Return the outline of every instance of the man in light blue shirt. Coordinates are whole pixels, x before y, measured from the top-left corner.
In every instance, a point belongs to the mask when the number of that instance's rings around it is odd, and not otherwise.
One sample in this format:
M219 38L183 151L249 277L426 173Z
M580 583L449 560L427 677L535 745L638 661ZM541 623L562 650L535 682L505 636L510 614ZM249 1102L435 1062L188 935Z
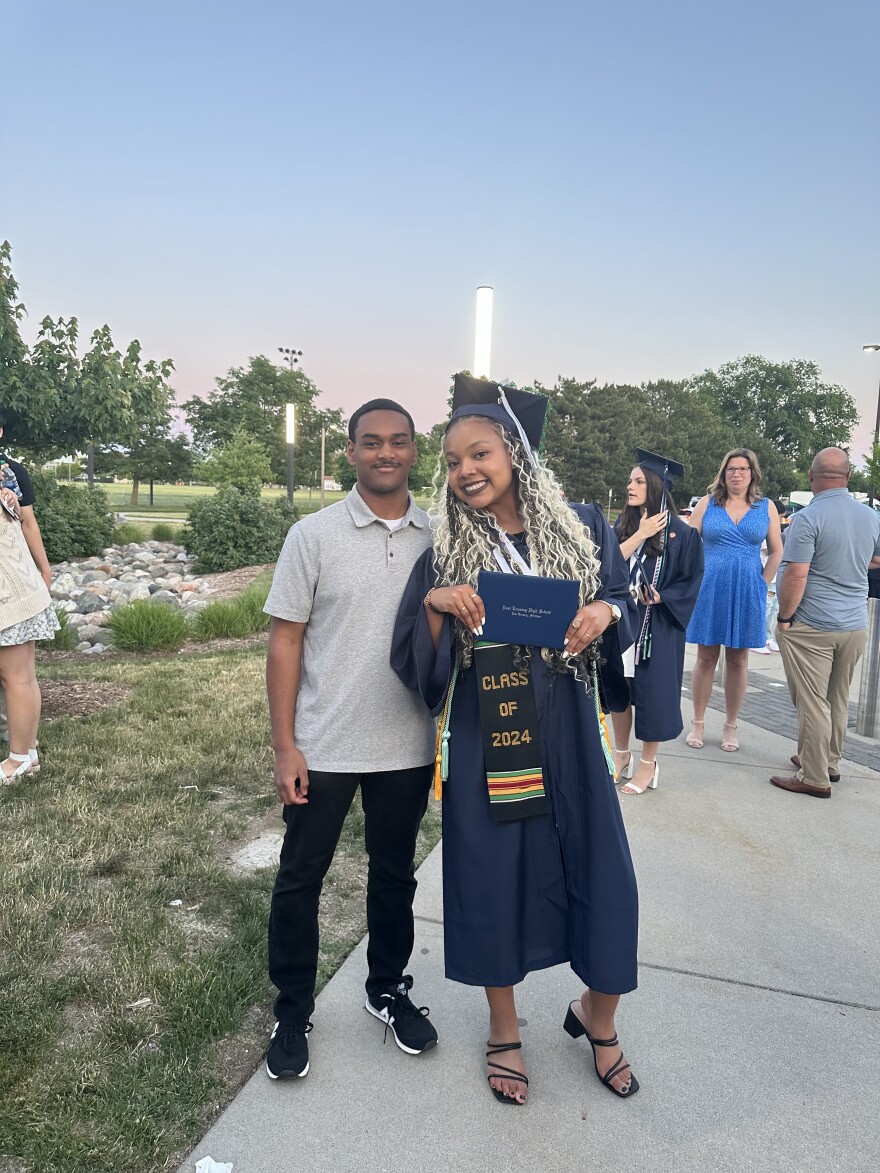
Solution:
M855 669L864 651L867 625L868 568L880 566L880 516L851 498L847 490L850 468L847 454L839 448L825 448L814 457L809 476L814 499L793 518L786 539L778 595L777 637L793 702L798 712L798 753L791 758L798 771L794 777L773 776L770 782L781 789L819 797L831 797L830 782L839 780L839 763L847 724L849 691Z

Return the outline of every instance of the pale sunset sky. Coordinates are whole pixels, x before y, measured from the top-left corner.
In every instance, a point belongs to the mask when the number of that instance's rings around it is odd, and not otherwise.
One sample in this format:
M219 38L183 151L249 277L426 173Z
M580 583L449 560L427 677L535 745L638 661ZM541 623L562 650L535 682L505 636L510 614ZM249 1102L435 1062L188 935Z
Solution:
M79 316L84 336L106 320L120 349L137 336L147 356L173 358L178 398L208 394L216 375L284 345L303 350L303 367L323 391L321 405L350 411L369 397L386 394L408 405L423 430L444 416L450 373L472 365L474 290L481 283L495 286L494 376L550 383L559 375L620 382L683 377L748 353L811 359L854 396L862 414L852 454L867 452L877 403L880 355L863 356L862 344L880 341L878 278L880 7L875 2L772 0L592 3L447 0L444 4L195 0L0 0L5 106L0 173L0 237L10 239L31 341L43 314Z

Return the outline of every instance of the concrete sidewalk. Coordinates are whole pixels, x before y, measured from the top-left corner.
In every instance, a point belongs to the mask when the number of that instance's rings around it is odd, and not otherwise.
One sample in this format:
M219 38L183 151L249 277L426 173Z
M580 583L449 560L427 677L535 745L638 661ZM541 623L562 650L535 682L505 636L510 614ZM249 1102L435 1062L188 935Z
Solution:
M640 990L624 999L617 1017L621 1038L643 1088L631 1102L614 1098L594 1077L588 1044L561 1031L567 1003L581 991L568 966L529 975L518 996L532 1094L523 1109L499 1105L488 1090L483 1055L487 1018L483 992L444 980L440 851L436 850L419 871L414 999L429 1006L442 1041L434 1051L414 1059L383 1039L383 1026L364 1011L365 945L361 944L321 993L313 1019L310 1074L302 1081L270 1082L261 1066L181 1168L189 1173L202 1155L234 1163L234 1173L393 1173L605 1169L652 1173L866 1171L877 1167L880 1148L880 920L877 910L880 869L880 774L846 761L830 802L788 794L769 786L769 774L788 772L792 741L754 724L740 722L741 751L732 755L719 750L722 713L709 709L704 750L690 750L682 739L663 747L658 790L622 800L639 882L641 905ZM765 675L764 657L753 657L752 669Z

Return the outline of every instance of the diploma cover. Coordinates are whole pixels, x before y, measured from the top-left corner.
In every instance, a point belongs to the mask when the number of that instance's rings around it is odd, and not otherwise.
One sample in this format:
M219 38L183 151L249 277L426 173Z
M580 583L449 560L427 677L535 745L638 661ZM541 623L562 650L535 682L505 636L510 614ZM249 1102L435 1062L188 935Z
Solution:
M564 645L565 634L579 607L579 583L575 580L542 577L533 575L479 571L478 592L484 604L486 617L482 639L491 643L503 643L561 649Z

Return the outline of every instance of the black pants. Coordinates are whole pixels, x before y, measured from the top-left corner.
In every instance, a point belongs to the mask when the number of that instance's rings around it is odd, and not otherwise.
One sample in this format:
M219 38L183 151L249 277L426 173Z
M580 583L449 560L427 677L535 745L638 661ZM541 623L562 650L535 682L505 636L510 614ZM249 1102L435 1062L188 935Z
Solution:
M413 949L414 929L412 906L416 889L414 858L417 833L427 805L432 766L374 773L350 774L309 771L308 804L284 806L286 829L271 905L268 936L269 976L279 991L274 1010L278 1020L296 1025L304 1024L313 1010L319 946L318 909L323 881L333 859L343 824L359 785L365 820L365 845L369 860L367 889L368 961L367 993L374 994L400 981Z

